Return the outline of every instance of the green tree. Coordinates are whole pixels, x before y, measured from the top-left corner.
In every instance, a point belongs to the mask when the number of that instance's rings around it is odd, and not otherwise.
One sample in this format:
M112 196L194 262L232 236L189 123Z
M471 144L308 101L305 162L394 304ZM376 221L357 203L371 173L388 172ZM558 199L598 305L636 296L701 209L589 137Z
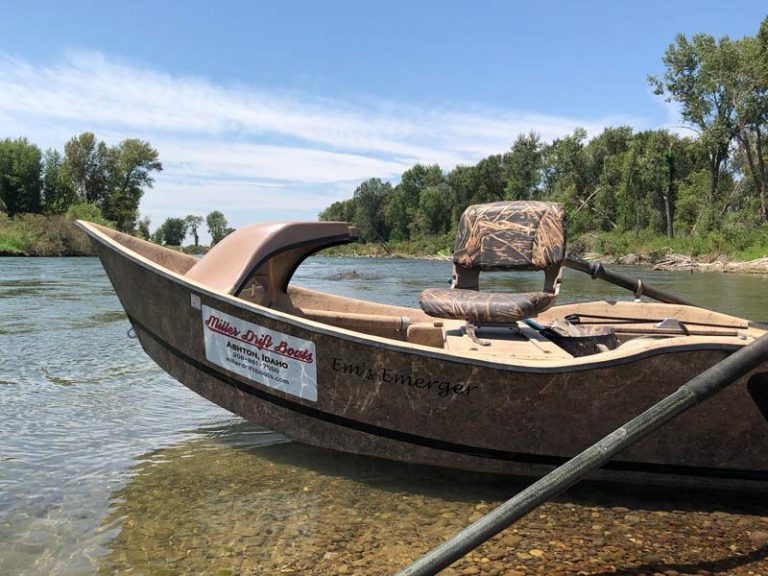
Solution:
M422 190L420 197L420 202L415 223L418 231L422 235L428 235L443 234L449 231L451 227L451 207L450 188L446 182L436 186L428 186Z
M386 202L392 193L391 184L383 182L377 178L372 178L360 184L356 189L353 196L355 209L353 222L358 226L362 240L366 242L384 242L388 240L388 230L385 216Z
M540 193L541 173L543 165L543 146L539 136L531 131L528 135L519 135L515 141L510 151L503 155L503 161L507 180L504 192L505 198L517 200L534 199Z
M114 223L105 219L100 210L95 204L84 202L80 202L71 205L67 210L65 215L68 220L73 220L80 219L110 227L114 227Z
M596 228L592 211L583 207L589 202L589 194L594 192L594 180L589 155L585 149L586 131L582 128L576 128L572 134L553 141L544 151L544 162L543 179L545 195L548 199L563 203L569 215L569 229L576 233Z
M457 227L460 218L465 209L472 203L472 199L476 197L476 193L479 186L477 172L474 166L465 166L459 165L449 172L447 177L447 181L452 198L451 207L451 218L452 228Z
M768 219L768 167L766 167L768 152L764 146L766 125L768 125L768 16L762 22L756 38L754 52L754 68L752 72L755 84L754 101L754 109L750 118L755 134L755 143L759 177L763 183L759 191L761 208L761 220L764 224ZM745 58L750 58L748 53Z
M174 246L180 246L185 238L187 231L187 224L184 218L180 218L168 217L154 234L153 238L156 242Z
M41 176L42 166L40 149L25 138L0 140L0 200L4 204L6 212L11 216L24 212L41 212Z
M401 176L400 182L388 196L384 210L384 225L393 240L407 240L411 238L417 233L415 223L419 209L421 195L424 189L431 186L439 186L445 182L445 177L439 165L424 165L419 163L404 172Z
M70 180L64 172L62 155L57 150L49 149L44 152L42 168L43 173L42 186L43 205L46 212L50 214L61 214L66 212L71 206L77 202L77 196Z
M505 168L503 155L490 155L482 160L475 166L475 171L478 186L472 199L472 203L476 203L495 202L505 200L507 188L509 181L507 172Z
M136 232L138 236L148 241L151 238L150 227L151 222L149 216L144 216L137 221L137 230Z
M352 200L338 201L334 202L319 214L319 220L326 221L352 222L354 217L354 204Z
M768 174L766 167L764 136L768 122L768 16L763 21L756 37L746 37L732 45L737 52L738 65L726 69L726 80L733 102L736 139L744 156L745 164L757 197L759 220L764 224L768 219L768 208L766 200L766 187L768 187Z
M201 216L191 215L187 215L185 219L188 229L192 233L194 240L194 245L197 246L199 245L199 237L198 228L203 225L204 220Z
M698 216L694 229L703 221L705 229L717 224L716 214L721 202L718 192L721 173L729 155L729 147L736 131L732 85L729 81L730 70L738 67L739 58L737 49L727 36L717 41L709 34L697 34L689 41L682 33L676 37L676 42L668 47L663 59L666 68L663 80L649 75L649 80L654 87L656 94L665 96L667 100L679 102L682 107L681 113L684 121L696 129L708 155L709 187L705 210Z
M219 211L213 211L207 215L206 220L209 233L211 237L211 246L215 245L223 239L231 230L228 226L227 218Z
M63 169L81 201L92 203L102 208L105 197L107 193L108 167L110 160L109 150L105 143L98 141L93 133L85 132L68 140L65 146L65 154Z
M127 139L122 141L116 146L108 149L108 158L105 164L107 181L107 192L103 198L102 207L105 217L115 222L119 230L131 232L135 229L139 203L144 193L144 188L152 188L154 182L153 173L163 170L162 165L158 158L159 154L148 142L137 139Z
M394 189L387 203L384 216L387 227L389 230L389 239L396 241L405 241L411 238L411 224L415 217L415 211L406 197L407 193L404 187L398 185Z
M651 227L656 232L666 231L670 238L672 233L672 183L670 179L674 177L674 166L671 155L671 136L666 131L645 131L635 135L627 152L624 156L624 166L619 214L623 229L639 230Z
M106 218L114 222L119 230L131 232L135 229L139 203L146 188L152 188L154 181L153 174L162 170L162 165L158 158L159 154L148 142L137 139L127 139L110 148L104 142L97 140L93 133L85 132L71 139L65 146L65 157L60 170L80 200L92 203L99 207Z

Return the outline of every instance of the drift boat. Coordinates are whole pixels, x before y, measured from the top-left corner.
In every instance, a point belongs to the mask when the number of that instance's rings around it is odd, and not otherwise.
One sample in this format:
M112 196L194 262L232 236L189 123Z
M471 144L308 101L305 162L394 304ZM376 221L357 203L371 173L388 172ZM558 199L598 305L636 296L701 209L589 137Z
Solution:
M697 375L768 331L766 325L704 309L566 254L565 217L561 205L542 202L502 202L469 207L462 216L457 233L452 287L427 290L420 295L421 309L387 305L328 294L291 285L290 279L302 260L324 248L357 240L357 229L343 222L275 222L249 225L233 232L200 259L91 223L77 222L90 237L143 349L165 371L197 393L232 412L303 443L390 459L500 473L543 475ZM634 482L712 483L762 489L768 488L768 364L761 365L710 402L697 407L625 451L598 472L599 477ZM635 292L635 301L602 301L556 304L565 265L617 282ZM541 270L544 278L542 291L520 294L481 292L480 272ZM666 302L642 301L643 294Z

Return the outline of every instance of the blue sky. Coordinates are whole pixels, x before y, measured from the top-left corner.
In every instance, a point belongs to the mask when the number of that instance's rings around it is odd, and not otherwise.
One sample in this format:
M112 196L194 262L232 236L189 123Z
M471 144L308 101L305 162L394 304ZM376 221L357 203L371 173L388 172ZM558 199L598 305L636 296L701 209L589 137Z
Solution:
M645 76L663 73L662 55L677 33L738 37L754 35L768 11L765 2L661 1L526 2L460 1L192 2L41 2L30 0L5 5L0 23L0 137L25 136L42 147L62 148L68 138L88 129L111 145L126 137L146 138L158 149L165 168L140 205L156 227L166 216L222 210L234 226L273 219L312 219L330 202L349 197L358 183L369 176L396 181L401 172L417 162L438 163L446 170L507 149L519 133L533 130L549 141L583 125L593 135L608 125L630 124L637 129L680 126L676 109L651 93Z

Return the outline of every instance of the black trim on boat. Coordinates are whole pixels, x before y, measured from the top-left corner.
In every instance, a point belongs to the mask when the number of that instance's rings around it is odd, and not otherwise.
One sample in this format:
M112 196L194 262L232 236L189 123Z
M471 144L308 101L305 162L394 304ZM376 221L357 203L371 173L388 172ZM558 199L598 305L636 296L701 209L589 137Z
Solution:
M223 383L236 388L245 393L284 409L290 410L302 415L360 432L418 446L475 457L537 465L558 466L567 461L567 457L515 452L473 446L440 440L382 427L329 413L261 390L225 374L219 370L205 364L172 346L135 318L128 314L129 320L133 326L146 334L168 352L192 367ZM631 462L627 461L610 461L602 468L618 471L723 479L758 481L768 481L768 471L712 468L693 466Z

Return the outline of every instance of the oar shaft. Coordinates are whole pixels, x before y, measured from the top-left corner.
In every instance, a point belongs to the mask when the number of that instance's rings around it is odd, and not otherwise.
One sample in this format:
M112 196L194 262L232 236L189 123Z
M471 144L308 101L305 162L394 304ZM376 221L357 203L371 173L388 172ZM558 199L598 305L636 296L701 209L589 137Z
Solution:
M570 268L589 274L593 278L599 278L619 286L628 290L637 295L645 295L658 301L668 303L696 306L697 305L684 298L658 289L646 284L639 279L629 277L619 273L606 269L604 265L600 263L588 262L568 254L565 260L565 265Z
M452 538L426 554L400 572L395 576L429 576L435 574L553 497L562 492L611 459L614 455L630 446L684 412L714 395L764 362L768 360L768 333L710 368L682 386L676 391L607 436L460 532Z

